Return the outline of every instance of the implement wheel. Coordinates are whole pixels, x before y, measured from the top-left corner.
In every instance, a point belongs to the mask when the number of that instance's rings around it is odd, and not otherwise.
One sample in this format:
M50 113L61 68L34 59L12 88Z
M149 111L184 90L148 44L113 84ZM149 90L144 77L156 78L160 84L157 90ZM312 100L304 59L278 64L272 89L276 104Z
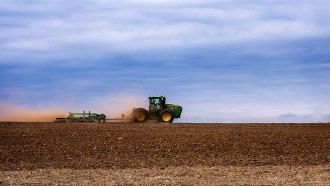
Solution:
M147 121L148 117L148 111L142 108L137 108L139 109L134 110L133 115L133 121L136 122L143 122Z
M174 117L170 111L166 109L164 110L162 110L159 114L159 121L161 122L168 123L172 123L174 119Z

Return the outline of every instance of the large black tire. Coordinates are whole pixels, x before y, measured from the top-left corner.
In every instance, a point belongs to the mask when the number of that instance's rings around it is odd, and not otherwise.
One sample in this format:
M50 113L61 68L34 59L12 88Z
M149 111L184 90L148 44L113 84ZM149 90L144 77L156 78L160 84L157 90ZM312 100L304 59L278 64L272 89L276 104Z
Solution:
M101 114L98 121L100 123L104 123L106 118L106 115L102 114Z
M142 108L137 108L139 109L135 109L133 112L133 122L140 122L138 123L146 122L148 120L149 116L148 111L146 109Z
M171 111L167 109L165 109L161 111L160 110L158 118L160 122L167 123L172 123L174 119L174 117Z

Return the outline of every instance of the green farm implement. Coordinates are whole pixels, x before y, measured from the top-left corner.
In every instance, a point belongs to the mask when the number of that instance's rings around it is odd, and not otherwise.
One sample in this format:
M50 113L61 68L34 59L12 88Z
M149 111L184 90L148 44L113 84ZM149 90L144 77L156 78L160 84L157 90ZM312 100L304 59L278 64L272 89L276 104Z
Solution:
M90 111L88 112L83 111L83 113L79 113L69 112L69 115L65 118L56 118L56 121L54 122L93 122L97 121L101 123L104 123L106 119L106 115L102 114L92 113Z

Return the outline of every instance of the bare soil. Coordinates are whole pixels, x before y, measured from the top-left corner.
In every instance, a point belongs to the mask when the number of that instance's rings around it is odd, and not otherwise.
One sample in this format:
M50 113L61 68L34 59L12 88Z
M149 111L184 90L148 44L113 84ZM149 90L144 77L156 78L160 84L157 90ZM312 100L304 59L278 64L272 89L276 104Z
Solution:
M100 185L204 185L293 185L330 185L330 170L329 166L320 165L316 166L289 166L282 165L278 166L246 166L242 167L232 166L217 166L213 167L201 166L197 166L189 167L185 166L167 167L164 169L157 168L125 169L85 169L81 170L65 169L41 169L26 171L6 171L0 172L0 184L13 185Z
M329 183L330 165L330 124L161 124L151 123L141 124L119 123L0 123L0 183L32 183L30 182L14 182L20 180L39 179L46 180L45 175L59 175L66 174L69 180L65 183L74 183L70 176L75 176L87 174L91 175L97 174L106 180L121 172L123 177L117 177L117 182L107 182L111 184L124 184L125 177L130 176L132 183L149 184L161 183L168 184L190 184L203 183L207 184L206 180L213 180L218 183L217 179L222 175L228 178L228 184L234 184L229 180L241 181L234 176L241 176L241 180L247 180L241 184L253 184L247 181L254 177L263 178L263 174L268 182L256 182L261 184L286 183L307 183L309 178L312 184L319 184ZM278 182L282 179L280 175L287 175L293 182ZM186 175L190 178L185 182L171 182ZM149 182L154 175L165 182ZM195 178L199 176L204 182L196 182ZM150 176L140 175L140 171L147 172ZM36 177L23 177L30 174L35 175ZM167 182L163 177L169 176ZM134 179L141 176L140 181ZM185 169L187 173L181 176Z

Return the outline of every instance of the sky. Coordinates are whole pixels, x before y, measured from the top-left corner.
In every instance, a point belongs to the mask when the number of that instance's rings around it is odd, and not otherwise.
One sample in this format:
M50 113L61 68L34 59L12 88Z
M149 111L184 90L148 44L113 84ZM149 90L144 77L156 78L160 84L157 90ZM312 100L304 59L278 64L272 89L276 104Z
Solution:
M176 122L330 122L330 21L329 0L253 0L249 1L239 0L123 0L119 1L107 0L79 0L75 1L57 0L48 1L36 0L0 0L0 121L22 120L31 121L46 118L51 121L56 116L65 115L70 111L80 112L84 110L104 113L111 117L130 112L133 107L148 107L148 96L165 95L169 103L180 104L183 108L182 117Z

